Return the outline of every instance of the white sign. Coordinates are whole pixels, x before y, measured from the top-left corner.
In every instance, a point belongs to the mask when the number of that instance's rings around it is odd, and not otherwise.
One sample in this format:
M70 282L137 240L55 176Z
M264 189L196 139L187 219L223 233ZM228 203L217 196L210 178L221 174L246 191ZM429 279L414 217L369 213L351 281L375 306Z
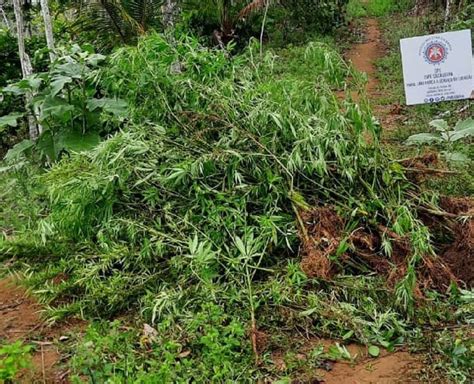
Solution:
M464 30L410 38L400 40L406 101L408 105L428 103L469 98L474 88L471 31L468 29Z

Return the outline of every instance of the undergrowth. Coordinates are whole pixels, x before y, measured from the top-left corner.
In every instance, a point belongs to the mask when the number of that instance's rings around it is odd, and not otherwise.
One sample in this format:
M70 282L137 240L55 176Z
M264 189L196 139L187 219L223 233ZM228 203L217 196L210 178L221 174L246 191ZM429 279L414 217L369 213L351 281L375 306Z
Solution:
M382 104L394 104L403 106L405 102L401 58L399 48L399 40L403 38L431 34L443 29L444 21L444 14L434 9L419 16L407 17L403 14L393 14L380 19L381 27L384 32L384 44L388 47L387 54L376 62L379 76L381 92L384 96L379 99ZM417 151L405 145L399 145L411 135L429 130L429 122L435 119L446 119L449 123L454 125L458 122L471 116L473 112L473 105L470 100L417 105L409 107L402 107L403 118L400 123L385 132L384 141L394 157L403 158L420 155L429 151L436 151L436 148L426 146ZM470 170L474 159L471 145L469 141L459 147L459 151L470 160L444 165L454 173L426 179L426 187L444 194L454 196L472 196L474 192L474 178ZM462 14L447 25L447 30L456 30L463 21Z
M413 148L403 144L410 135L431 130L429 124L433 119L443 119L453 125L472 116L473 106L470 100L420 105L405 107L401 59L399 48L399 40L403 38L435 33L444 30L444 14L434 9L429 9L420 16L408 16L404 14L392 14L379 19L387 54L377 62L382 98L378 100L384 104L400 105L400 118L396 125L385 131L383 141L384 146L394 157L405 158L438 152L440 148L432 145ZM414 349L425 356L427 369L421 379L425 382L452 382L461 383L468 382L472 376L472 335L469 334L471 321L469 318L462 319L457 316L472 307L472 290L453 293L463 309L451 309L451 316L439 318L440 312L430 307L426 313L430 326L424 326L412 340ZM459 143L457 148L465 160L458 162L441 161L437 166L446 172L427 177L420 181L425 189L449 196L473 198L474 190L474 178L472 172L473 153L472 148L472 140ZM447 23L446 30L454 30L465 28L469 22L464 13L460 13ZM439 295L433 294L430 299L442 305L448 305ZM449 326L434 326L438 322L452 324Z
M53 323L73 314L90 319L111 319L122 315L126 323L92 323L70 364L77 383L85 376L93 382L189 382L218 381L253 382L262 376L280 378L303 369L295 362L283 373L275 368L269 351L285 345L294 350L289 333L296 328L302 333L380 345L391 351L414 335L416 321L429 321L422 311L436 306L415 306L418 267L434 254L429 230L418 219L417 208L425 199L405 176L402 168L380 148L380 131L362 92L363 80L329 45L319 42L277 53L269 51L262 58L255 44L239 56L204 48L193 37L152 34L133 47L121 48L112 55L96 80L109 94L127 101L130 116L121 129L91 150L69 154L45 171L34 171L27 157L7 169L9 193L1 194L2 259L22 269L32 290L36 292L47 308L47 316ZM345 239L330 259L345 273L331 281L306 277L299 265L299 250L305 229L300 213L321 206L333 206L345 222ZM378 257L392 261L392 240L387 232L406 239L411 245L405 272L392 290L360 259L344 264L353 250L347 241L351 232L360 227L376 229L387 228ZM136 327L126 328L128 323L149 324L155 332L138 333ZM453 302L435 312L443 319L449 318ZM267 344L255 340L260 333L270 335ZM353 89L361 92L357 104L350 96ZM325 358L315 350L314 364ZM336 91L347 94L343 102L335 95Z

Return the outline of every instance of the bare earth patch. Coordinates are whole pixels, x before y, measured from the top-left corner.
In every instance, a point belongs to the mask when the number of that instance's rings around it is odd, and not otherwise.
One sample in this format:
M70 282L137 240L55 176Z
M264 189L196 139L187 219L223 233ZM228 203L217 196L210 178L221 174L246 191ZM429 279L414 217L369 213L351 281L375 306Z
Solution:
M40 305L26 293L24 289L18 286L12 278L0 279L0 343L6 342L10 343L22 339L25 343L36 345L32 360L33 365L31 369L23 371L17 379L16 383L67 383L67 373L62 371L60 366L61 356L57 346L58 340L73 324L65 324L61 326L49 327L40 319Z
M309 376L306 374L302 377L296 379L291 383L298 384L308 383L315 384L386 384L419 383L417 377L423 366L420 357L401 350L390 353L382 350L379 357L375 358L369 356L367 347L359 344L350 344L345 346L351 357L351 361L342 360L334 361L329 360L325 362ZM337 341L328 339L321 339L315 338L306 341L297 354L297 358L303 361L307 359L310 351L317 346L323 346L326 354L330 347L335 345ZM278 350L272 353L272 360L276 370L283 371L287 368L284 357L284 351Z
M375 359L371 358L366 358L354 364L348 363L336 363L331 371L327 372L318 369L319 376L325 384L381 384L416 383L420 382L415 377L417 372L420 370L421 364L416 357L407 352L401 351L384 355Z

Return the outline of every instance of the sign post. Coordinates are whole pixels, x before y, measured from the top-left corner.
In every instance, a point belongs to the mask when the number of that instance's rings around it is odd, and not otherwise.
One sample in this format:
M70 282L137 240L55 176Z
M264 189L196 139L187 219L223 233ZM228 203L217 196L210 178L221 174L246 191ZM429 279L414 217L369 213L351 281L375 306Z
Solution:
M474 88L471 30L465 30L408 38L400 40L406 101L407 105L412 105L470 98L472 92Z

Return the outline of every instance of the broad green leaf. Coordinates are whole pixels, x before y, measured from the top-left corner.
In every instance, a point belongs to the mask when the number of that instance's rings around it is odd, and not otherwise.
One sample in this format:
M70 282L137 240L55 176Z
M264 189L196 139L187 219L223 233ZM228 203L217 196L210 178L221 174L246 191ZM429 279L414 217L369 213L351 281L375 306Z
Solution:
M68 76L66 76L58 75L57 77L56 75L50 85L51 89L51 96L55 96L64 88L65 84L71 83L72 82L72 78Z
M80 78L82 73L86 67L73 61L64 64L58 65L55 70L55 73L62 75L67 76L74 78Z
M9 91L15 93L19 91L17 90L22 90L26 91L31 90L38 90L42 82L42 79L37 77L34 74L33 76L21 80L14 84L10 85L10 86L5 88L4 90Z
M438 142L442 141L441 137L437 135L429 133L421 133L410 136L405 142L405 145L412 145L429 144Z
M345 333L342 337L343 340L346 340L352 337L354 333L354 331L353 330L349 330L349 331Z
M462 131L466 129L470 129L474 128L474 119L472 118L468 118L468 119L460 121L459 120L454 128L455 131Z
M2 92L9 93L16 95L22 95L26 93L26 90L21 88L17 85L16 84L12 84L2 88Z
M0 117L0 128L2 128L6 126L15 127L17 126L17 120L23 116L23 114L21 113L10 113L10 114Z
M431 126L435 128L439 131L445 131L449 129L448 126L447 122L443 119L435 119L437 120L433 120L428 124Z
M50 117L55 117L60 119L63 121L67 121L70 117L70 112L74 110L74 106L69 104L64 100L60 98L55 97L51 97L47 96L43 103L40 118L40 120L44 120Z
M247 256L247 251L245 246L241 238L237 236L236 236L234 240L237 248L241 254L243 256Z
M43 155L48 157L49 161L54 162L57 158L59 154L60 150L55 144L54 138L50 130L46 130L41 134L37 140L36 145L38 149Z
M34 146L34 142L30 140L26 139L28 140L24 140L17 144L12 147L7 153L4 159L7 161L9 161L13 160L17 158L22 154L29 149Z
M304 311L302 311L300 312L300 316L309 316L316 312L318 309L317 307L313 307L313 308L308 309Z
M68 130L59 133L57 137L57 145L60 149L64 149L68 151L79 152L89 150L96 146L100 141L100 137L98 132L93 131L87 132L84 134L76 130Z
M101 61L105 60L106 56L99 54L91 54L87 59L87 63L93 66L97 66Z
M31 77L27 79L29 84L29 87L34 90L38 90L42 82L42 79L40 78L35 77Z
M466 126L466 128L458 130L450 131L448 132L450 139L450 141L455 141L460 140L465 138L474 137L474 125L470 126Z
M448 162L468 162L469 160L468 156L460 152L449 152L443 151L442 153L445 157Z
M88 100L87 104L87 108L91 111L93 111L100 108L107 112L111 113L117 116L125 116L127 113L127 108L128 106L127 102L121 99L101 98L103 99L92 99Z
M379 347L372 345L370 347L369 345L368 351L369 355L373 357L378 357L380 355L380 351Z

